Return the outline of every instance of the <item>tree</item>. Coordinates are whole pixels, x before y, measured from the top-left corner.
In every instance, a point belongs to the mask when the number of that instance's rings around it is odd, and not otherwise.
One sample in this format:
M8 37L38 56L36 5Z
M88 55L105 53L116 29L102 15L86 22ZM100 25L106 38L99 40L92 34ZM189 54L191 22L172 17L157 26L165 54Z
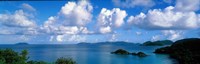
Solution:
M62 58L58 58L55 63L56 64L75 64L77 63L70 58L68 58L60 57Z
M26 64L26 60L28 59L23 59L22 56L21 56L16 52L11 49L7 49L3 50L0 50L0 60L2 64ZM26 55L24 55L26 58L27 53Z
M5 50L0 50L0 64L49 64L47 62L43 61L32 61L34 60L26 61L30 58L28 56L27 58L28 52L27 50L22 50L20 54L19 53L14 51L11 49L3 49ZM62 57L58 59L57 60L55 64L75 64L77 63L70 58L64 58Z
M28 60L29 57L27 57L28 53L28 51L26 50L22 50L21 55L20 53L22 61L24 61Z

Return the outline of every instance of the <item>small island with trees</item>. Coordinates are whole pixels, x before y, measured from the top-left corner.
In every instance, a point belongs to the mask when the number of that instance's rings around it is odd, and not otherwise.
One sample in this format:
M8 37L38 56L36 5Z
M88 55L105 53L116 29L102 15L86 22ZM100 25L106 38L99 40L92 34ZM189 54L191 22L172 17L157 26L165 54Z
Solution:
M112 54L125 55L132 55L140 57L145 57L148 56L144 53L142 52L134 53L136 52L131 53L127 51L122 49L119 49L113 52L110 53Z
M30 45L26 42L19 42L14 45Z

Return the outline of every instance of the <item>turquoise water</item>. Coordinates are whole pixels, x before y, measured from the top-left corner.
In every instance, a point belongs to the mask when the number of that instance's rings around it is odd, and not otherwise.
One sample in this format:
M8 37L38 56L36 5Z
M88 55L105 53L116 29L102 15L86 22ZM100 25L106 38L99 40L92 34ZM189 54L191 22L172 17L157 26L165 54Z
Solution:
M134 45L129 46L125 46L121 45L122 46L110 45L0 45L0 49L11 48L15 50L16 51L20 51L24 49L28 49L29 53L29 60L41 60L49 62L52 62L56 60L57 58L62 57L70 57L74 59L78 64L173 64L177 62L173 59L169 58L169 56L168 55L158 54L154 54L153 51L157 48L159 48L159 46L137 46L139 45L132 46ZM119 55L111 54L109 53L116 50L120 48L127 50L131 52L136 52L140 51L144 52L149 55L149 56L141 58L141 57L134 56L130 55Z

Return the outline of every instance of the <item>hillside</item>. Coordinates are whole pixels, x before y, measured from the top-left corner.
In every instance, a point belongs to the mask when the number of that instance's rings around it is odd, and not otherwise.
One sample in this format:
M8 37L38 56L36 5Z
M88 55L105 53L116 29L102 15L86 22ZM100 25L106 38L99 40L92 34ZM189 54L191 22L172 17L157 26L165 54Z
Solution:
M200 39L198 38L190 38L188 39L184 39L176 41L175 43L170 46L161 48L155 50L155 53L166 54L168 54L171 55L169 56L178 60L180 64L200 64L200 60L199 62L200 58Z
M159 46L170 45L174 43L170 40L162 40L160 41L153 41L155 42L148 41L143 43L142 45L145 46Z

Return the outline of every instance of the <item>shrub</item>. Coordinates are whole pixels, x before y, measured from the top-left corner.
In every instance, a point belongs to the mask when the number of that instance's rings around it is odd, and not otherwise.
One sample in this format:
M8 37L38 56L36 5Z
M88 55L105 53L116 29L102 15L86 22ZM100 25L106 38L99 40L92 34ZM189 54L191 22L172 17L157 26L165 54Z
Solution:
M62 58L58 58L55 63L56 64L75 64L77 63L70 58L68 58L60 57Z
M26 61L30 58L28 56L27 58L28 52L27 50L22 50L20 54L19 53L14 51L11 49L7 49L3 50L0 50L0 64L50 64L44 61L32 61L34 60ZM55 63L56 64L75 64L77 63L70 58L66 58L62 57L60 58L58 58Z

